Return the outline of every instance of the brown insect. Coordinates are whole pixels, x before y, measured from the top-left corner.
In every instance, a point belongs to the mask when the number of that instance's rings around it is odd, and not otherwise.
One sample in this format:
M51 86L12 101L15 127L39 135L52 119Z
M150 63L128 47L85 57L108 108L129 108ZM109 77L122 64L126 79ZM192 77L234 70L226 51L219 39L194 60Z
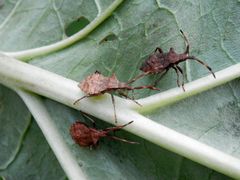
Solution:
M78 85L81 90L85 93L87 94L74 102L74 104L75 104L84 98L93 96L97 96L103 94L107 92L117 92L119 95L132 100L136 103L140 105L138 102L126 95L123 91L126 90L132 90L132 91L136 89L146 89L159 90L159 89L153 86L146 86L132 87L128 85L136 80L130 80L130 81L126 83L124 82L120 82L114 74L110 77L106 77L101 74L100 72L96 71L94 74L90 75L85 79ZM114 109L114 114L115 122L117 122L116 112L115 107L115 102L114 97L111 93L111 97Z
M154 53L151 55L149 57L142 65L139 69L145 73L141 74L135 78L135 80L148 74L159 74L163 72L164 72L156 81L154 85L158 83L162 76L166 74L170 68L174 69L177 75L177 83L178 87L180 87L179 78L179 71L182 76L182 87L185 92L184 85L184 74L182 69L177 65L180 63L189 59L190 60L194 60L206 67L212 74L215 79L216 77L211 68L204 62L194 56L190 56L189 53L189 46L190 48L189 42L182 30L180 30L181 34L182 34L185 41L186 47L186 49L184 53L178 54L175 52L174 48L170 48L169 52L165 53L163 52L161 48L157 47Z
M124 125L113 127L108 128L101 130L89 127L85 123L81 122L78 121L71 125L70 129L70 133L74 141L81 146L86 147L90 147L90 149L97 146L99 142L100 138L105 137L111 138L112 139L121 141L126 143L135 144L139 144L139 143L126 140L109 134L110 132L114 132L120 130L126 126L132 123L133 121L130 122Z

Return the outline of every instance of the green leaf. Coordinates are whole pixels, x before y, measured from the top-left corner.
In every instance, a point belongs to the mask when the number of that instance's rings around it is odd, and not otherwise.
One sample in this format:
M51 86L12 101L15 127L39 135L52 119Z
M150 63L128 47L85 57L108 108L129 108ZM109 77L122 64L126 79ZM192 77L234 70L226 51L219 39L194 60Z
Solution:
M140 72L138 69L140 65L153 50L158 46L166 52L170 47L174 47L177 52L182 52L184 48L184 42L178 29L183 29L189 38L190 44L190 52L210 65L216 71L224 69L239 62L239 51L240 39L239 32L240 4L237 0L205 1L197 2L179 1L152 1L134 0L125 2L103 24L99 26L83 40L62 50L43 55L39 57L33 57L30 63L74 80L80 81L97 69L105 75L116 73L121 81L128 80ZM68 131L70 124L81 117L79 113L64 106L46 99L45 106L55 124L58 128L79 165L90 179L142 179L146 177L146 179L229 179L223 175L161 148L145 140L125 132L119 132L119 136L142 143L137 146L104 140L94 152L74 144L69 135ZM239 144L240 112L239 79L220 87L171 105L150 111L146 116L157 122L227 153L239 158ZM0 19L2 23L0 27L0 38L5 43L1 45L1 51L14 51L35 48L53 43L66 38L65 29L72 23L83 17L91 22L98 15L108 8L113 1L51 1L31 2L24 0L15 3L5 2L0 13ZM191 81L202 77L210 73L202 66L194 62L188 62L180 64L186 72L186 80ZM174 71L169 71L167 75L160 81L159 86L162 91L176 86L176 76ZM158 77L149 76L135 83L135 85L150 84ZM157 93L143 90L136 93L136 97L141 98ZM98 121L99 127L106 127L107 125ZM62 173L59 168L57 172Z
M238 140L239 139L240 127L239 117L240 113L239 105L240 99L240 93L238 90L240 87L240 78L222 86L213 89L209 91L167 107L161 108L161 111L156 111L148 115L149 118L169 127L198 140L202 142L234 156L239 157L240 152L239 148L240 144ZM184 111L188 111L184 113Z
M111 141L108 139L102 139L100 142L99 147L91 151L87 148L81 148L73 142L68 133L70 125L78 119L86 123L91 126L93 124L78 112L50 100L46 100L45 103L47 109L58 128L62 133L62 135L66 141L77 161L85 173L88 175L89 179L112 179L113 177L117 179L150 179L148 178L157 179L162 178L170 179L185 178L198 179L200 174L202 174L201 178L208 179L208 177L215 178L228 179L228 178L214 171L175 154L163 149L158 146L143 139L126 132L116 132L116 135L123 138L135 141L140 143L140 145L133 145L115 141ZM111 126L111 125L104 123L97 119L95 119L97 127L101 129Z
M64 173L58 163L55 157L44 138L41 133L41 132L34 121L30 126L27 134L23 142L23 146L20 151L13 164L11 164L8 168L3 171L0 171L2 177L6 179L38 179L36 178L45 179L65 179L66 177Z
M26 107L21 100L15 93L8 89L1 86L1 107L0 130L1 134L0 139L0 157L1 163L0 176L4 179L34 179L38 178L43 179L65 179L65 175L61 167L58 163L55 157L34 120L31 122L31 116Z
M14 93L10 91L6 88L2 86L0 86L0 105L1 103L0 110L0 115L1 113L0 120L1 125L0 128L0 168L1 170L7 168L7 167L15 158L19 151L24 136L30 123L31 116L27 109L25 105L23 105L21 99Z

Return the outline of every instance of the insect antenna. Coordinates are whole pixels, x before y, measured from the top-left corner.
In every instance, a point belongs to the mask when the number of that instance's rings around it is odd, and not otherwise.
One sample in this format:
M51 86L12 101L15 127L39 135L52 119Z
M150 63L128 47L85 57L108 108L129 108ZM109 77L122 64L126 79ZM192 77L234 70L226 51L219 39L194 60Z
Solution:
M216 77L214 73L210 67L205 63L199 59L194 56L188 56L187 60L188 59L195 60L207 68L212 74L215 79Z
M74 105L76 105L79 101L83 99L91 96L92 95L86 95L76 100L73 104Z
M180 31L182 35L183 36L185 41L186 49L184 53L185 54L189 54L189 49L190 47L189 42L186 36L180 28Z
M132 141L131 141L121 138L115 136L107 135L106 137L116 140L120 141L131 144L140 144L140 143Z

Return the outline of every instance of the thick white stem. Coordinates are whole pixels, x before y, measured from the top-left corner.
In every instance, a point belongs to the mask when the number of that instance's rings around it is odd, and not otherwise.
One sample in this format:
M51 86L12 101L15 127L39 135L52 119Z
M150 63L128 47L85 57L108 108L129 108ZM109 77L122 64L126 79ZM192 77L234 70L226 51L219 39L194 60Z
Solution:
M164 148L181 155L194 161L204 165L208 167L231 177L238 179L240 178L240 160L209 146L187 136L177 132L140 115L138 113L131 111L125 111L119 114L119 119L126 121L134 120L131 126L124 128L128 131L134 134L144 138Z
M55 74L39 68L2 55L0 55L0 82L6 85L19 87L39 94L52 99L79 110L83 111L106 121L113 124L114 122L114 117L113 108L110 95L106 94L102 96L84 99L74 106L73 102L84 95L77 86L77 82L71 80ZM211 168L234 178L239 179L240 177L240 160L201 143L195 140L170 129L142 116L132 109L133 103L115 96L116 106L116 110L119 124L124 124L134 119L134 123L126 127L126 130L174 152ZM222 80L217 84L215 86L233 79L239 77L240 68L239 64L230 67L227 69L228 73L224 73L225 75L233 73L234 75L225 79L224 76L219 75L222 71L216 73L217 77ZM213 77L208 77L205 82L208 85L202 88L203 84L198 88L206 90L213 87L208 82ZM145 100L144 105L148 106L148 104L155 104L152 98L149 102ZM189 90L191 90L191 83L185 86ZM169 93L169 98L172 102L174 98L173 99ZM155 100L158 105L159 101L156 97ZM171 95L176 98L176 94L174 93ZM198 92L197 87L193 92ZM186 98L187 94L183 97Z
M42 100L37 96L28 92L23 91L19 89L15 89L15 90L23 100L29 109L32 114L45 137L53 151L66 174L69 179L73 180L77 180L81 179L82 180L87 179L82 171L82 170L77 162L76 158L74 158L68 147L53 121L47 110L42 102Z

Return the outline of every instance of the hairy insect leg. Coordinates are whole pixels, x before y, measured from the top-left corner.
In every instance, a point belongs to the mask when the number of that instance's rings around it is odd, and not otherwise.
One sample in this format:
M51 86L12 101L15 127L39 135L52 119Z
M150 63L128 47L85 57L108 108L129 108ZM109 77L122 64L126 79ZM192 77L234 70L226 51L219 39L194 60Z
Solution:
M188 58L186 59L195 60L204 66L210 71L214 78L216 78L215 74L214 73L211 68L212 67L210 67L204 62L194 56L188 56Z
M115 123L117 123L116 109L115 104L115 100L113 94L111 94L111 98L113 106L114 111L114 115Z
M76 101L72 104L75 105L81 100L88 97L91 97L91 95L86 95L76 100Z
M107 136L106 137L116 140L120 141L131 144L140 144L140 143L132 141L131 141L121 138L114 136L109 135Z
M136 103L137 105L142 106L142 105L135 100L134 97L130 98L129 96L125 94L121 91L118 91L119 95L120 95L126 98L127 99L129 99ZM132 91L133 91L133 90L132 89Z
M190 47L189 42L186 36L180 28L180 31L183 36L185 41L186 49L184 53L185 54L189 54L189 49Z
M182 76L182 87L183 91L185 91L184 84L184 74L182 69L180 69L182 68L176 65L176 67L181 74Z
M123 125L112 127L107 128L102 131L104 131L108 133L112 131L115 132L113 131L117 131L132 123L134 122L132 121L130 121L130 122Z
M169 69L167 69L163 72L165 73L162 73L160 77L154 82L153 86L157 86L157 85L161 79L165 76Z

